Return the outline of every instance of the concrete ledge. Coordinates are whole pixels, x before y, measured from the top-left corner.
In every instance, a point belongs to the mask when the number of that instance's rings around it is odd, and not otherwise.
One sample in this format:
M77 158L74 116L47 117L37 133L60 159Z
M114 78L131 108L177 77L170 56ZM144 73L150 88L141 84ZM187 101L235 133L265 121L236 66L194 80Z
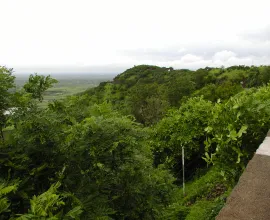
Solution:
M267 136L256 152L254 156L247 165L246 169L241 176L237 184L228 198L225 205L216 218L218 220L270 220L270 133L268 133Z
M259 147L256 152L256 154L264 155L269 156L270 156L270 138L268 135L263 142Z

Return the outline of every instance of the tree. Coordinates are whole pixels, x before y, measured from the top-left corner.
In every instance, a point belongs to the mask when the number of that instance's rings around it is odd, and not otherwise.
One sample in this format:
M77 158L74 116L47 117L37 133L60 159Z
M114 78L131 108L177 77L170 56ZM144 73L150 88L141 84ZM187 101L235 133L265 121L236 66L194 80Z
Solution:
M170 104L173 106L179 107L181 99L185 96L189 96L195 89L195 83L192 81L191 81L190 77L186 76L184 77L179 77L179 78L172 81L171 80L169 84L167 87L167 98Z
M0 66L0 135L2 140L4 140L3 127L4 129L7 120L6 111L10 108L12 104L11 99L12 93L11 95L10 89L14 88L15 86L14 81L15 77L12 75L13 71L12 69L9 69L5 67Z
M270 85L254 89L245 90L237 94L224 103L216 103L211 113L212 115L205 130L207 133L207 139L205 143L207 155L205 159L209 162L215 164L225 167L225 166L243 169L245 164L246 164L260 144L269 128L270 118L269 106L270 94Z
M206 164L200 159L204 152L204 142L206 133L204 129L207 125L208 121L211 116L212 103L210 101L206 101L201 97L196 97L190 99L177 110L171 110L166 117L163 118L155 127L153 139L153 145L155 157L155 163L157 164L164 163L176 173L177 177L181 178L179 174L182 167L181 158L182 160L182 147L186 148L185 149L186 166L188 167L188 171L191 172L194 168L199 166L199 164Z
M128 117L120 115L112 111L108 111L108 106L104 105L95 105L90 111L92 115L71 127L66 133L65 143L61 147L65 151L67 164L66 176L63 180L63 184L74 190L85 205L85 219L94 219L103 215L116 219L156 219L172 201L172 197L176 189L173 184L174 178L165 170L153 167L152 155L147 140L149 136L147 131ZM97 216L89 210L95 210Z
M40 75L36 75L38 74L33 75L31 74L28 81L23 87L24 88L26 92L31 93L33 98L38 100L41 101L43 100L43 94L47 89L52 87L53 85L54 84L58 82L56 79L51 78L51 76L49 75L45 77L46 76Z

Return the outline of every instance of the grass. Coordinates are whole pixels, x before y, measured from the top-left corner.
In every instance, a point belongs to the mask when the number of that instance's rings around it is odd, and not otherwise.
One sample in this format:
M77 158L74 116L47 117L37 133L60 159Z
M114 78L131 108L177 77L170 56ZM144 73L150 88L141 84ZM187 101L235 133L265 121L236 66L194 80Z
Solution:
M203 200L202 200L195 203L190 210L189 214L186 216L185 220L214 220L216 216L223 206L224 204L225 203L221 200L213 201Z
M184 199L184 202L193 204L198 198L211 197L215 196L211 194L214 194L215 187L219 186L220 188L221 184L224 188L222 181L223 183L223 179L219 171L214 167L213 167L209 169L209 170L206 174L196 178L190 182L186 184L186 195Z
M185 215L179 219L192 220L198 220L196 219L205 220L214 220L225 203L227 197L231 191L231 187L224 180L220 173L219 169L215 167L211 167L208 171L200 176L198 176L186 183L185 196L179 199L177 203L183 206L183 208L187 210Z
M48 106L47 105L50 101L62 99L68 96L76 94L84 91L89 88L96 86L97 85L88 85L83 84L79 85L75 85L67 86L65 85L61 86L56 86L47 90L44 94L44 99L40 106L44 107Z
M186 192L184 197L182 190L177 191L176 194L175 203L167 207L167 211L165 215L161 217L161 219L180 220L214 220L217 215L224 205L227 197L231 191L231 187L223 178L220 173L219 169L215 167L211 167L195 177L193 179L186 183Z

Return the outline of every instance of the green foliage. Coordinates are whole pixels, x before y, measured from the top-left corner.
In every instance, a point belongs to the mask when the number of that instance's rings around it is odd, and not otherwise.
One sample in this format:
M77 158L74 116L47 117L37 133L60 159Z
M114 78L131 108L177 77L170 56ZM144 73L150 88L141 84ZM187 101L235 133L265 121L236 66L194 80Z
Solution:
M36 75L32 75L32 73L29 77L29 81L22 87L24 88L26 92L30 93L34 99L39 99L37 100L42 101L43 99L43 93L49 88L53 86L53 84L57 83L58 82L57 80L50 77L50 75L45 77L45 76L34 74Z
M238 93L243 90L242 86L239 84L235 84L229 81L227 81L220 84L212 84L212 83L207 85L201 89L200 90L196 90L192 95L193 96L202 96L206 99L211 101L214 102L218 101L220 99L224 101L228 100L230 97Z
M14 157L9 159L4 164L14 171L20 167L20 173L13 173L22 177L29 176L27 181L32 187L25 192L31 195L33 187L35 192L41 193L54 181L61 180L66 191L72 191L81 202L82 207L85 211L82 216L83 219L90 219L110 217L117 218L127 217L131 219L136 219L141 216L146 219L150 219L162 213L170 202L176 188L173 184L174 179L167 171L160 168L153 168L151 152L146 140L149 136L148 131L133 121L131 117L125 117L116 112L112 111L109 104L105 103L101 105L95 105L88 109L89 116L82 121L78 121L70 115L54 113L54 109L29 111L27 115L21 118L22 122L16 124L16 135L13 135L12 144L19 147L13 149L13 154L22 154L24 160L17 161ZM33 202L39 199L34 197L31 203L31 209L35 207ZM53 198L58 199L54 194L48 200L53 202ZM41 199L50 194L42 194ZM36 215L33 210L29 215ZM32 182L38 182L34 186Z
M98 87L90 89L87 92L94 103L101 103L105 101L111 102L114 108L124 114L130 114L134 115L137 121L146 125L156 124L161 118L165 116L167 110L173 107L179 107L190 95L195 96L203 96L210 101L227 100L232 96L236 94L245 88L256 87L263 85L269 81L269 67L265 66L255 67L236 66L228 68L212 68L208 67L194 71L184 70L175 70L169 68L145 65L140 65L129 69L115 77L113 81L101 83Z
M127 70L115 78L112 82L104 82L82 94L49 103L48 108L40 108L37 100L42 101L45 90L51 87L57 81L48 76L31 75L28 81L21 91L15 88L12 70L4 67L0 67L0 110L1 130L9 128L8 138L0 142L0 176L3 180L0 186L0 207L1 219L161 219L213 219L222 207L229 192L236 182L246 164L266 134L270 120L270 85L263 85L269 82L269 66L254 67L236 66L228 68L206 68L192 71L145 65L140 65ZM182 148L185 148L185 173L187 182L185 196L180 188L182 181ZM5 110L13 111L8 115L4 114Z
M31 208L30 209L27 214L21 215L20 217L16 218L17 220L38 219L42 219L53 220L62 219L66 220L71 219L80 219L80 214L81 216L82 211L80 206L77 206L65 213L64 212L63 206L65 205L64 198L64 197L58 194L57 195L57 190L60 186L61 185L58 181L56 184L51 185L51 187L45 192L38 196L33 196L33 197L30 201Z
M15 77L12 74L13 69L9 69L5 67L0 66L0 139L1 137L0 142L1 145L1 141L5 139L4 138L3 130L6 124L7 119L6 112L12 105L11 98L11 94L9 90L15 87L14 82Z
M147 131L142 129L139 125L132 121L127 117L119 116L116 114L105 114L103 110L98 110L104 114L98 116L96 111L96 116L89 117L74 126L68 131L65 146L68 146L64 150L68 152L69 160L73 167L80 167L80 174L71 170L70 166L66 172L72 172L67 180L75 190L78 186L79 193L85 196L89 195L90 191L96 191L99 197L94 200L103 198L107 200L110 198L110 204L107 202L103 204L107 206L110 216L117 218L124 217L126 218L135 219L141 216L145 219L152 218L162 211L164 205L170 201L170 195L174 192L173 179L167 172L152 167L151 156L151 152L145 140L148 136ZM92 179L88 188L82 188L86 179ZM93 207L88 207L88 209L93 209ZM110 214L112 209L114 214Z
M206 133L204 129L207 125L208 120L211 116L212 102L206 101L201 97L191 98L177 110L174 110L168 113L168 116L161 120L155 128L154 134L154 138L153 147L156 157L156 164L164 163L168 164L168 166L174 169L176 173L180 173L180 165L179 161L182 155L182 147L186 148L185 149L185 156L187 160L188 168L192 169L193 163L197 163L200 159L204 152L204 148L203 144Z
M7 110L7 109L9 106L9 96L11 95L9 91L9 89L14 88L15 86L14 81L15 77L12 75L13 71L12 69L8 69L5 67L1 67L0 65L0 83L1 81L0 88L0 109L2 114L3 112L1 111Z
M212 156L207 159L209 163L218 164L223 167L227 165L230 167L233 164L235 168L242 168L250 158L263 139L269 128L268 125L270 121L269 102L269 94L270 88L268 85L257 90L247 90L233 97L227 102L223 104L221 103L216 103L213 109L211 118L206 129L208 137L205 143L207 154Z
M10 202L8 198L8 195L17 191L19 183L20 182L16 180L11 182L6 181L1 179L0 182L0 214L4 214L5 212L9 212L10 210L9 211Z
M182 201L183 201L184 204L189 205L193 205L196 201L200 201L202 199L211 199L209 200L216 198L216 197L224 194L230 186L223 178L218 167L210 167L212 168L208 169L206 173L197 177L195 175L194 179L186 185L186 194Z
M167 212L160 218L163 219L215 219L215 217L223 206L229 193L230 193L231 189L223 179L217 167L213 167L208 170L201 170L204 172L201 174L198 172L193 179L186 184L186 194L183 196L178 196L177 200L167 208Z
M216 216L219 212L222 207L223 207L224 203L225 202L220 201L216 202L210 201L205 200L207 201L201 200L203 201L199 201L194 204L189 213L186 217L185 219L188 220L196 220L200 219L207 220L214 220Z

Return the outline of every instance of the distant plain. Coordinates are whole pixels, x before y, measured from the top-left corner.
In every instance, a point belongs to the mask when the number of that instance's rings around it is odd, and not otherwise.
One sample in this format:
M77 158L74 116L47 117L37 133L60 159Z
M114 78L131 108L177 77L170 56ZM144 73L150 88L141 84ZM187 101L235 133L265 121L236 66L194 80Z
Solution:
M58 83L56 84L51 88L47 90L44 94L44 99L40 106L45 107L50 101L57 100L64 98L68 96L76 94L85 91L85 90L99 85L100 82L103 82L108 81L113 79L117 74L111 74L105 73L107 74L81 73L68 74L62 73L59 73L55 74L50 74L51 76L52 77L58 80ZM27 81L30 74L18 74L17 73L15 82L17 86L17 88L21 88ZM45 74L43 75L47 75L49 74Z

